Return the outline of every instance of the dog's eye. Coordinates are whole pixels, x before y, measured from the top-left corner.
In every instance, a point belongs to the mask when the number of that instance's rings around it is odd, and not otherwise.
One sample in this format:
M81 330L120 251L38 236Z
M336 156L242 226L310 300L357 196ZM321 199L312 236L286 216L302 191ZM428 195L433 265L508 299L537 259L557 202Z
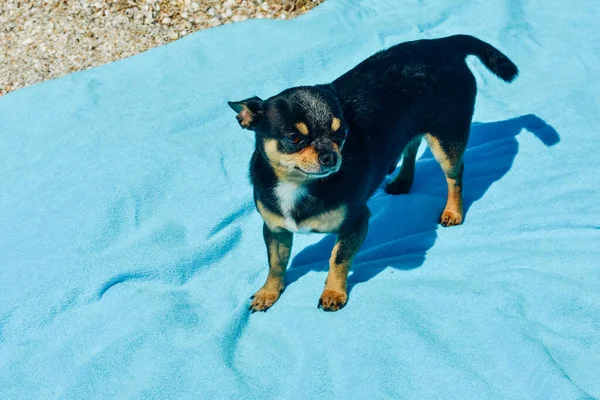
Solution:
M292 133L288 135L284 138L284 139L287 143L296 145L300 143L301 141L301 139L298 134Z

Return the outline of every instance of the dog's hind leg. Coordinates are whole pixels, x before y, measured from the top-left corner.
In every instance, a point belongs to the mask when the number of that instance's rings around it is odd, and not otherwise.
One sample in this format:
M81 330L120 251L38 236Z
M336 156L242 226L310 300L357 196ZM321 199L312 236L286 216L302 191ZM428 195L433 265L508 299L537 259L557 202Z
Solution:
M398 176L385 187L386 194L404 194L408 193L414 180L416 157L422 136L417 136L407 143L402 153L402 164Z
M446 206L440 218L440 224L445 227L463 224L462 176L464 168L462 158L466 145L466 140L441 141L436 134L428 133L425 138L435 158L441 166L446 178L448 189L448 194ZM466 135L458 135L453 138L464 137Z

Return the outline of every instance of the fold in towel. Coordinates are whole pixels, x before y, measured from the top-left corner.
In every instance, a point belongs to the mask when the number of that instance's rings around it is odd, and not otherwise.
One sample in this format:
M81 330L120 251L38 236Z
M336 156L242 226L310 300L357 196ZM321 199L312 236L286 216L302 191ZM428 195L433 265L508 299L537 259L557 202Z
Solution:
M250 21L207 30L132 58L17 91L0 98L0 398L5 399L323 399L567 399L600 398L600 163L599 148L600 60L599 7L553 0L541 4L532 0L487 2L400 2L389 0L329 0L308 14L291 21ZM246 169L255 143L251 133L241 131L226 101L257 95L266 98L290 86L329 82L378 50L408 40L446 36L458 33L471 34L492 44L513 59L522 73L510 86L491 76L476 58L467 59L479 86L472 133L465 159L464 194L466 209L465 225L443 229L436 224L447 196L443 173L427 149L420 149L414 186L409 195L389 196L379 189L369 203L372 215L367 239L351 271L349 305L335 314L316 309L334 238L321 235L296 235L285 293L268 313L248 313L249 296L262 285L267 272L261 220L254 207Z

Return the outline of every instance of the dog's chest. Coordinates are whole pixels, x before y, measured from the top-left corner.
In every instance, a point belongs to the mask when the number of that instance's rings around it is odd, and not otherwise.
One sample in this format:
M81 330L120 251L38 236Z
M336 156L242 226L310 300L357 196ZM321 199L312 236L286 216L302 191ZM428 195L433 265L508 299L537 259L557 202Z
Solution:
M299 185L293 183L281 182L276 185L274 192L277 199L283 218L284 228L292 232L301 233L308 233L311 231L310 227L302 227L298 225L297 221L293 218L292 213L298 204L307 194L306 189Z

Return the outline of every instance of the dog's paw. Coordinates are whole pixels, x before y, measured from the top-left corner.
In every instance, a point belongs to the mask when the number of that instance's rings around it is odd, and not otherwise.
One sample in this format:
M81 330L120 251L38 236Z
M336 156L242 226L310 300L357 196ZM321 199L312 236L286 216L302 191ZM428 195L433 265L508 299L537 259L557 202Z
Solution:
M253 313L259 311L266 311L280 298L281 291L275 291L262 288L254 294L251 298L252 302L249 307L249 308Z
M405 194L409 193L412 183L411 181L401 180L395 180L387 184L385 188L385 192L388 194L394 195L401 194Z
M448 227L462 224L463 220L463 216L462 213L460 213L446 209L442 214L440 218L440 224L444 227Z
M325 289L321 296L318 304L318 308L321 308L325 311L336 311L344 307L347 302L348 298L347 293L341 291Z

